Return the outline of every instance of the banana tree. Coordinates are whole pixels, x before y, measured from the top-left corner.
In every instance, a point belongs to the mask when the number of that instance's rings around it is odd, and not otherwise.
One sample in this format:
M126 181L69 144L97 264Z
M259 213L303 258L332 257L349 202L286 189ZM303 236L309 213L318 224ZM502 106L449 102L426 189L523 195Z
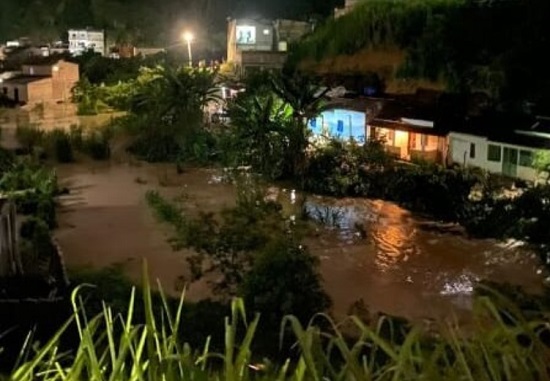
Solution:
M309 130L307 126L308 121L317 116L326 109L326 101L325 96L330 89L329 88L323 89L318 85L311 78L300 73L276 75L272 81L273 91L293 109L293 121L287 134L289 138L289 149L288 151L292 165L291 172L293 176L298 177L303 176L307 160L306 152L309 145Z

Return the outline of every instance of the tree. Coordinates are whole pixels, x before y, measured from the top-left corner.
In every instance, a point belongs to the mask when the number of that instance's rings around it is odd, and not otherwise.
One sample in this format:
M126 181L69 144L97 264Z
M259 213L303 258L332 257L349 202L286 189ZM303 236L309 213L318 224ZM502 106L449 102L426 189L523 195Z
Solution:
M246 303L247 307L254 311L262 311L262 322L276 328L284 316L295 315L301 322L306 323L317 313L325 311L330 306L330 301L323 289L319 275L316 269L318 265L318 259L314 257L301 245L285 239L272 242L257 257L251 269L246 275L241 286L241 294Z
M266 176L273 179L280 177L285 173L285 154L288 149L288 127L291 122L292 110L288 104L274 94L269 92L255 94L246 92L235 100L229 107L229 115L233 129L232 133L234 142L234 148L238 154L239 164L249 164Z
M203 126L203 109L210 101L217 101L217 90L215 86L215 72L203 69L174 68L167 66L158 66L151 69L143 69L136 83L137 88L131 100L130 111L135 123L139 125L138 138L131 148L133 152L151 161L177 160L199 154L203 148L199 142L204 131Z
M548 150L540 150L535 153L533 160L533 166L537 171L542 172L550 172L550 151Z
M290 155L289 161L291 165L290 173L296 177L303 177L307 161L306 150L309 144L309 130L306 123L311 119L318 116L325 109L325 96L330 89L321 89L315 84L311 78L297 72L293 72L274 77L272 82L274 92L291 106L293 110L293 123L287 135L289 139L289 145L287 153Z

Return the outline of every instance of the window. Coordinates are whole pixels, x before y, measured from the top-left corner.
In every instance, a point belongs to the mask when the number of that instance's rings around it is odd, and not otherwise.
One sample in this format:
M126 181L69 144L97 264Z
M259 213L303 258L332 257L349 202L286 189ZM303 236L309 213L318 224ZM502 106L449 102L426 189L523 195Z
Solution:
M502 146L489 144L488 149L487 160L493 162L500 162L501 160L501 147Z
M476 151L475 149L476 147L474 143L470 143L469 157L472 159L475 159L476 155Z
M533 158L533 154L531 151L521 150L519 152L519 165L525 167L532 167Z

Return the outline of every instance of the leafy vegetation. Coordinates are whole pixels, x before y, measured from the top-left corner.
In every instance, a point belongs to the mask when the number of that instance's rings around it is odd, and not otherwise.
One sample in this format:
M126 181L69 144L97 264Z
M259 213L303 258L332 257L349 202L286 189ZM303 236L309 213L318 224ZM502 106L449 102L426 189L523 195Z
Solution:
M425 0L402 0L396 1L374 0L360 3L355 10L342 17L328 22L321 26L303 42L297 45L290 60L291 65L305 64L337 57L347 57L352 60L352 55L380 50L392 49L404 52L393 62L380 62L378 66L370 61L375 54L367 55L367 63L358 62L357 71L361 72L363 66L368 71L374 70L388 82L401 77L441 81L452 91L484 91L502 105L519 108L527 101L536 103L543 111L550 103L549 89L545 68L549 64L546 58L536 59L540 51L544 51L548 44L544 37L549 33L548 24L541 15L550 13L549 4L546 0L513 1Z
M139 77L127 87L121 84L114 90L123 93L121 97L113 96L117 104L127 106L129 112L127 116L121 118L118 123L135 138L129 148L130 152L143 159L154 162L163 161L180 162L184 160L202 162L209 161L213 150L213 143L209 133L203 126L203 109L208 103L217 99L216 90L214 86L215 73L205 69L176 68L169 66L160 66L153 68L143 68Z
M311 78L305 76L289 74L275 75L267 72L248 76L246 83L247 91L238 95L228 106L228 112L231 122L231 145L225 148L236 152L229 165L250 165L257 171L272 179L283 178L302 179L306 164L306 152L310 146L308 120L324 109L324 92L319 90Z
M49 131L42 130L36 126L28 125L17 127L16 134L18 140L26 152L34 155L38 158L45 159L51 158L60 163L68 163L76 161L75 155L77 151L85 154L96 160L107 160L110 156L110 142L113 136L113 126L109 125L99 129L84 131L80 126L72 126L70 130L56 129Z
M175 248L192 248L197 253L188 258L194 280L198 280L208 274L213 274L218 279L212 284L219 298L243 295L254 309L267 315L264 324L270 324L268 331L276 330L280 320L284 315L292 313L297 316L304 322L317 312L325 310L329 305L329 301L321 286L320 278L316 270L317 260L299 243L305 227L283 216L280 204L264 200L264 191L253 182L240 182L237 206L223 210L219 215L201 213L196 219L186 215L183 207L165 200L158 193L152 192L148 193L147 198L159 218L173 226L174 233L170 241Z
M443 379L464 380L538 380L547 378L549 350L544 338L549 328L541 321L526 319L514 309L506 310L506 321L493 303L485 297L479 299L476 317L468 334L454 327L447 327L441 336L429 337L418 329L399 331L386 319L369 325L352 316L345 325L337 325L325 318L331 329L323 330L314 322L307 326L302 326L295 317L287 316L282 321L282 326L290 329L285 338L296 342L295 350L284 354L288 360L273 364L266 359L260 362L256 358L253 347L262 317L258 315L249 320L241 299L234 300L224 323L225 343L218 353L210 347L210 339L205 337L202 346L192 347L183 341L181 335L186 329L183 299L174 307L169 306L165 297L155 302L146 279L142 299L132 292L128 299L127 315L118 314L108 305L104 304L100 313L92 319L85 318L85 306L80 297L82 290L76 289L72 298L74 317L46 342L34 351L27 346L22 352L21 361L9 376L10 380L19 381L42 379L46 381L92 379L134 380L227 379L233 380L256 379L300 380L329 378L339 380L439 380ZM80 339L76 349L64 352L61 339L69 327L74 327ZM136 319L135 312L141 304L145 314L145 324ZM344 331L353 332L353 338L346 337ZM159 309L162 313L160 317L154 312Z
M54 198L60 191L58 188L55 172L30 159L14 159L11 163L4 166L0 181L0 191L4 194L14 199L19 213L35 217L47 223L49 227L53 228L56 224L55 213L55 202Z

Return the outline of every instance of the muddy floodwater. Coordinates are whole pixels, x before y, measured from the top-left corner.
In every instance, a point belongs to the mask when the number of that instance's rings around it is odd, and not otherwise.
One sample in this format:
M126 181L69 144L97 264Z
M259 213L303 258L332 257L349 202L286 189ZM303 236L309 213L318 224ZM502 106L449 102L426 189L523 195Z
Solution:
M305 242L312 253L320 258L320 269L326 289L333 301L333 312L338 318L348 313L351 305L360 301L371 310L415 319L432 318L441 319L470 310L473 286L480 280L511 283L535 292L541 288L544 276L535 256L515 242L501 243L490 240L471 240L462 235L459 230L422 220L392 203L362 199L335 199L308 195L305 199L305 207L310 217L318 222L316 230ZM166 291L175 294L185 286L189 277L185 251L175 253L166 240L170 229L156 221L144 198L147 190L155 189L165 196L173 197L186 193L188 207L197 210L216 211L235 203L235 189L230 185L216 181L218 173L214 170L190 170L178 176L173 166L141 164L94 164L63 165L57 168L61 183L72 191L63 198L60 210L60 227L56 233L69 268L88 266L99 268L115 264L122 265L126 274L137 283L140 279L142 258L146 258L153 279L159 279ZM293 191L273 187L271 191L291 215L300 197ZM188 285L187 296L190 301L212 296L206 281Z

